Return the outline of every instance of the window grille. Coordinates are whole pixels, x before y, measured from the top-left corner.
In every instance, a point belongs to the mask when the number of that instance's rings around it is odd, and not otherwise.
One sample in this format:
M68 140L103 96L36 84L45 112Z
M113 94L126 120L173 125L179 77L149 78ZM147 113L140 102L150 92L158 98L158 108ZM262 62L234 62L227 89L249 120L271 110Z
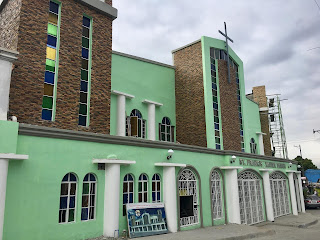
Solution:
M49 1L49 11L47 33L46 63L44 81L44 90L42 102L42 112L41 117L43 120L54 121L54 114L56 102L56 93L55 93L57 86L57 78L58 70L57 72L58 64L58 56L60 41L59 37L60 27L60 16L61 12L60 8L60 4L53 1Z
M221 191L222 186L222 182L220 174L217 170L213 170L211 176L211 196L212 202L213 220L219 219L222 218L222 189Z
M241 224L255 224L264 221L263 207L262 202L261 183L261 179L254 173L250 171L244 171L238 175L238 188L239 194L240 214Z
M289 204L289 200L287 186L287 178L282 174L278 172L275 172L270 174L270 180L271 190L273 209L274 217L278 217L289 214L290 212Z
M161 123L159 123L159 140L162 141L174 142L174 126L171 125L171 122L169 118L168 117L164 117Z
M152 202L161 202L161 179L159 174L154 174L152 178Z
M123 181L123 216L127 215L126 214L126 204L129 203L133 203L134 201L134 179L132 175L130 174L126 174Z
M63 223L74 222L75 220L76 199L77 187L77 180L76 176L72 173L67 173L63 178L61 184L60 200L59 215L59 223Z
M138 189L138 202L148 202L148 178L146 174L142 174L139 176Z
M178 187L180 199L180 209L181 207L181 199L185 197L191 197L191 206L188 205L188 208L191 207L191 212L187 213L181 212L181 208L180 211L180 226L182 227L187 226L194 225L199 223L198 194L197 184L197 180L194 173L189 169L185 169L180 173L178 183Z
M96 197L96 183L97 183L95 175L91 173L88 173L84 178L83 183L82 202L81 219L82 221L91 220L95 219L95 215Z

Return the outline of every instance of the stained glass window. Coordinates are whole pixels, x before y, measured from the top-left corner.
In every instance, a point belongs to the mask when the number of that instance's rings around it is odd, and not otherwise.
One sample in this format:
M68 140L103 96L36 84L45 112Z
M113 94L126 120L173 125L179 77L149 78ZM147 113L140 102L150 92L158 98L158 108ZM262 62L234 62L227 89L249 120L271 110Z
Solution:
M81 219L83 221L91 220L95 219L96 198L96 183L97 183L95 175L91 173L89 173L84 177L83 184L82 202Z
M59 217L59 223L63 223L74 222L75 220L76 199L77 185L77 180L76 176L72 173L67 173L64 177L61 184L60 200Z
M152 202L160 202L161 200L161 179L159 174L154 174L152 178Z
M81 126L88 126L89 106L90 98L89 100L90 84L90 79L91 71L90 67L91 63L91 39L92 23L92 19L91 19L83 15L82 30L82 40L81 59L81 63L80 86L80 90L79 113L79 119L78 124Z
M132 175L130 174L126 174L123 181L123 216L127 215L126 214L126 204L135 202L134 201L134 180Z
M58 34L60 26L59 25L60 5L54 1L50 1L49 7L49 11L47 33L47 38L46 59L46 63L44 81L44 91L42 105L42 119L52 121L53 119L53 112L55 103L54 90L56 84L57 78L56 73L57 75L57 60L59 44L58 43Z

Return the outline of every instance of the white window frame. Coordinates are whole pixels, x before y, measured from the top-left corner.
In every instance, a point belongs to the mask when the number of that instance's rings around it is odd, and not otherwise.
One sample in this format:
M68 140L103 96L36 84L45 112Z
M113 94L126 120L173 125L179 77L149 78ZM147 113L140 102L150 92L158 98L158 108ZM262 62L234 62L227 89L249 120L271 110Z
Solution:
M156 173L156 174L153 175L152 180L152 202L154 203L161 202L161 179L160 175ZM158 200L158 194L159 192L159 196L160 196ZM153 200L153 193L155 197ZM158 180L157 178L158 176ZM158 186L159 184L159 188Z
M129 173L125 175L123 179L123 197L125 193L126 195L127 193L127 203L123 202L123 216L127 215L126 214L126 210L125 212L126 206L125 208L126 204L130 203L134 203L134 178L132 174ZM132 198L132 202L130 202L130 198L129 196L131 193L133 197ZM127 183L127 189L124 188L125 183ZM130 184L132 184L132 191L130 191ZM129 175L132 179L133 180L129 180ZM127 180L125 180L126 178L127 176Z
M171 125L171 121L168 117L164 117L159 125L159 140L162 141L170 142L174 142L174 131L173 133L174 126ZM162 139L162 137L164 134L165 140ZM164 127L164 131L162 131L162 127ZM167 140L167 136L169 136L169 140ZM169 123L169 124L166 123L167 119ZM168 129L169 127L169 131L167 131Z
M83 181L82 200L81 213L81 221L87 221L94 220L96 217L96 212L97 186L97 178L94 173L89 173L83 178L85 179L87 175L88 176L88 180L84 180ZM88 210L87 219L82 219L82 211L83 209L87 209ZM83 207L83 198L86 196L88 196L88 205L87 207ZM88 194L84 194L84 184L89 184L89 189ZM90 218L91 214L91 208L93 208L93 218ZM91 197L94 196L94 201L92 204ZM93 176L95 180L91 180L90 176L92 175ZM92 186L93 183L93 188ZM91 190L94 189L93 191Z
M76 217L77 201L77 191L78 179L75 173L68 173L63 177L62 181L61 182L60 194L59 217L59 223L62 224L71 223L76 221ZM67 197L67 208L63 209L61 207L61 198L65 198L63 197ZM62 184L68 184L67 191L68 192L67 195L62 195ZM74 210L74 214L73 221L69 221L69 214L70 210ZM74 202L75 200L74 207L75 208L70 208L70 201L71 197L74 197ZM60 221L61 216L62 212L60 211L66 211L65 216L65 221ZM71 196L71 185L74 184L75 184L75 190L74 195L72 194ZM76 180L74 181L70 180L71 177L69 176L73 175L74 176ZM68 180L64 181L63 180L67 175L67 179Z
M126 136L130 136L138 138L146 138L146 121L143 117L141 113L138 109L133 109L130 114L130 116L127 116L126 119ZM132 129L131 122L131 118L137 118L137 135L132 135ZM139 130L139 125L140 127L140 133Z
M139 176L138 185L138 202L143 202L148 202L148 178L147 174L142 174ZM141 185L141 191L139 191L140 187L140 183ZM146 190L144 186L145 185L146 182ZM145 193L147 197L146 198L145 200ZM141 201L140 200L140 194L141 196ZM142 179L145 177L146 177L146 179Z

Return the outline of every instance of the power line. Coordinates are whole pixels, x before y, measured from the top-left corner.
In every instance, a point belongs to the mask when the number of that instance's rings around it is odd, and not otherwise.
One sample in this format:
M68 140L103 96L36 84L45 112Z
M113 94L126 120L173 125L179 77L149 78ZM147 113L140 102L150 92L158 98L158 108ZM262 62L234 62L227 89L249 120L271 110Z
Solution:
M316 0L314 0L314 1L318 7L319 11L320 11L320 7Z

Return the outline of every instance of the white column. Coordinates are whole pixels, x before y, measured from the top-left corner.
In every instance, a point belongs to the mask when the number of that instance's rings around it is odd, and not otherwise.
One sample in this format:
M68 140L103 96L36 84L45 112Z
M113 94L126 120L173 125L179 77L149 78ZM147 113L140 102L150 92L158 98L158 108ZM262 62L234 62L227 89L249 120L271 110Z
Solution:
M297 207L296 196L294 183L293 176L293 172L287 172L288 174L289 183L290 193L291 201L292 211L293 215L298 215Z
M156 138L156 133L155 135L156 130L155 125L155 104L150 104L152 103L148 104L148 139L151 140L155 140Z
M173 233L178 231L177 230L177 221L178 223L177 214L177 199L176 182L175 171L175 167L164 167L163 172L163 197L165 206L165 210L167 219L168 230Z
M258 135L259 143L259 149L260 155L265 155L264 150L264 149L263 135L265 135L267 134L260 132L255 133Z
M303 192L302 183L301 176L301 172L297 172L296 175L297 173L299 188L300 194L301 210L302 213L305 213L305 208L304 199Z
M269 170L267 169L260 169L260 170L262 173L264 190L265 200L266 212L267 216L267 220L273 222L274 220L274 215L272 202L271 189L269 174Z
M8 165L9 160L7 159L0 159L0 240L2 240L3 234L4 215L5 209L6 190L7 183Z
M125 136L126 132L126 116L125 112L126 106L125 108L126 101L126 97L123 95L118 95L117 98L117 136Z
M222 167L220 168L225 170L225 181L226 197L227 211L229 223L232 223L241 224L240 212L239 195L238 188L238 184L237 169L238 169L243 167Z
M119 218L120 184L120 164L105 164L105 181L104 204L104 220L103 235L106 237L114 237L115 230L119 230Z

